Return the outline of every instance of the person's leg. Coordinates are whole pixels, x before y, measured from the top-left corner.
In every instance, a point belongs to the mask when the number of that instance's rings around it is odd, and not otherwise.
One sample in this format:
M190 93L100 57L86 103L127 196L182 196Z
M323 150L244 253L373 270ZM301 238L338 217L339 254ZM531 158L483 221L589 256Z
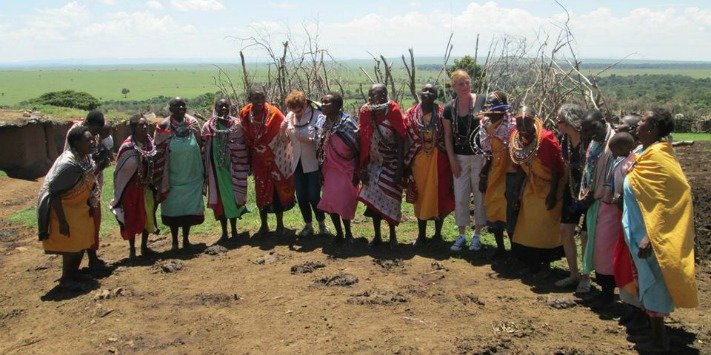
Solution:
M283 211L279 211L275 213L277 226L275 232L276 232L278 236L283 236L285 232L285 229L283 221Z
M480 176L485 160L483 155L477 154L472 157L472 162L470 172L470 190L474 197L474 218L475 222L471 245L470 246L470 250L476 251L481 249L480 239L483 229L486 224L486 216L484 208L484 194L479 189Z
M189 240L189 236L191 227L190 225L184 225L183 228L182 238L183 240L183 249L185 249L191 247L191 244Z
M237 218L230 218L229 221L230 221L231 233L232 238L236 238L238 236L237 227Z
M419 247L423 245L426 239L426 234L427 220L417 219L418 229L418 235L416 240L413 245L417 247Z
M342 241L344 236L343 234L343 230L341 226L341 220L340 216L336 213L330 213L330 216L333 224L336 231L335 240L336 242L340 242Z
M579 282L580 275L577 264L577 248L574 237L575 230L576 226L574 224L564 223L560 223L560 232L564 250L566 259L569 269L570 275L567 277L556 282L555 285L559 287L567 287L575 285Z
M94 222L95 227L94 230L94 241L91 247L87 251L89 262L89 267L93 269L94 268L99 268L105 266L105 262L98 257L97 253L99 246L99 234L102 217L101 212L101 206L97 206L93 208L92 215Z
M601 293L596 297L591 305L594 308L599 308L604 309L609 307L614 304L614 290L616 286L615 283L614 276L612 275L601 274L596 271L596 281L601 288Z
M303 237L313 235L312 218L311 207L309 199L309 194L308 187L309 183L308 174L304 173L300 161L296 168L294 175L295 190L298 206L304 222L304 227L296 236Z
M149 233L146 229L142 232L141 239L141 255L143 256L147 256L154 253L152 250L148 248L147 244L149 235Z
M663 317L655 316L650 315L649 320L651 331L651 333L648 341L639 344L634 348L641 352L668 352L670 346L669 339Z
M440 218L439 218L434 221L435 229L435 233L433 237L433 241L440 241L442 240L442 236L441 232L443 227L444 217Z
M219 220L222 232L221 236L217 242L219 243L224 241L228 239L227 228L227 219L224 215L219 218Z
M345 230L345 238L346 242L353 242L353 236L351 230L351 221L349 220L345 220L344 218L343 222Z
M307 174L308 176L308 196L311 208L319 225L319 234L323 235L328 234L328 231L325 222L325 213L317 208L320 201L321 189L321 180L319 171L315 171Z
M374 231L374 237L370 244L371 246L375 246L379 245L382 241L380 228L381 226L381 217L377 213L373 213L372 219L372 223Z
M470 212L469 208L470 202L470 195L471 191L470 176L467 172L470 170L470 164L468 156L460 155L456 155L455 158L461 169L461 173L459 177L453 177L455 204L455 219L458 229L458 236L451 248L452 251L460 251L466 243L466 230L470 223Z
M397 247L397 242L396 229L396 225L392 223L388 222L389 228L389 248L393 248Z
M494 258L500 258L506 255L506 251L504 241L504 229L499 227L495 227L492 231L494 235L496 244L496 250L494 254Z
M135 238L131 238L133 239L129 239L129 259L133 259L136 258L135 243Z
M268 218L268 214L266 210L264 209L259 209L260 223L260 227L254 236L257 237L261 237L265 235L265 234L269 232Z
M178 237L179 227L175 225L171 225L170 228L172 240L172 250L178 250L179 246L178 241Z

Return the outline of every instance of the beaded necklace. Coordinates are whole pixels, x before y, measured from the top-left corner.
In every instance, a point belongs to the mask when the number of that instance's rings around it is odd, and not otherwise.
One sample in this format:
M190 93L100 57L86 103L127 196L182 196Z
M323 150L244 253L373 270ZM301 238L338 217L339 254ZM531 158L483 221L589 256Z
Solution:
M186 127L185 122L185 116L182 121L178 121L171 116L170 122L170 127L173 134L175 138L182 139L189 139L190 134L190 130Z
M531 141L524 145L522 141L518 130L514 131L511 137L510 144L510 156L513 162L520 165L525 164L529 164L537 155L540 143L539 137L540 133L540 122L536 119L535 126L535 135Z
M218 129L219 120L223 117L217 117L213 128L214 132L213 140L214 139L218 148L212 151L216 158L218 167L227 168L229 165L231 160L231 156L228 145L230 136L233 130L229 126L225 129ZM229 116L223 119L228 120L228 124L231 121Z
M142 144L136 140L132 137L134 144L134 148L139 154L139 162L137 172L141 185L146 186L151 185L154 173L154 157L156 156L157 152L156 148L148 142L148 144L151 149L147 150L142 149Z
M434 142L437 132L437 106L433 105L432 113L431 111L430 116L430 120L426 125L424 121L425 115L421 105L417 113L419 116L416 121L423 141L423 149L426 154L429 155L431 154L434 148Z
M567 171L569 178L568 185L571 197L574 201L578 201L579 193L579 188L576 192L576 186L580 186L573 181L572 168L572 141L569 137L566 140L566 152L565 163ZM576 149L579 157L582 155L582 142L579 143ZM577 169L578 174L582 177L583 165L579 163Z

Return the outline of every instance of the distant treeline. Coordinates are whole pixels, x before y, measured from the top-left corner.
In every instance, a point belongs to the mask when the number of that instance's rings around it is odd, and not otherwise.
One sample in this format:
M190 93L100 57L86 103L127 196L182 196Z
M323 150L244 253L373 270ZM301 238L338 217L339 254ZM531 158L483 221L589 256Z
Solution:
M675 113L680 113L693 118L709 117L711 113L711 78L703 78L697 79L682 75L661 75L653 74L623 76L613 75L597 78L598 85L608 98L615 109L629 111L640 111L653 106L663 106Z

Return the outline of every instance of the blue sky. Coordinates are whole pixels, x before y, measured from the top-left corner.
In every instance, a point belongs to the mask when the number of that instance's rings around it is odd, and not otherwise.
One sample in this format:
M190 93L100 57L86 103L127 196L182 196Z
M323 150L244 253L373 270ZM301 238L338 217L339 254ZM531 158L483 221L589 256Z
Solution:
M485 51L491 43L507 35L524 38L532 45L541 29L555 35L564 11L552 0L469 1L310 1L272 0L256 1L205 0L34 0L0 0L0 63L91 58L119 61L125 58L200 58L207 60L237 58L237 52L247 44L235 38L260 36L277 44L289 37L294 45L305 42L304 27L314 34L318 28L320 46L327 49L337 58L366 58L371 53L397 57L412 47L418 56L441 56L449 34L453 32L454 55L461 55L473 52L476 33L480 34L480 51ZM561 1L571 14L571 25L578 55L590 58L619 58L629 55L635 59L689 60L711 61L711 1L604 1ZM265 55L254 48L247 51L249 59Z

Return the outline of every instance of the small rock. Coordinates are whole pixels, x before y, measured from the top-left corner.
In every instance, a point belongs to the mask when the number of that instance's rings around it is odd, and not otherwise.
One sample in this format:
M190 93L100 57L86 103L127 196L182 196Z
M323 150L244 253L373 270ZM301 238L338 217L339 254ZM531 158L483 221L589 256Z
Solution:
M165 273L172 273L180 270L183 268L183 264L181 261L177 260L169 260L164 262L159 265L159 270Z
M435 261L431 263L431 269L434 270L438 270L449 271L448 268L447 268L440 263L436 261Z
M102 307L98 307L96 310L96 315L100 317L104 317L113 312L115 310Z
M26 251L29 249L26 247L16 247L15 250L22 252Z
M118 341L118 338L114 337L109 337L107 340L110 342L114 342Z
M124 290L122 287L118 287L114 289L111 292L112 297L116 297L123 294Z
M358 278L353 275L345 273L338 273L338 274L321 278L314 281L315 283L320 284L327 286L349 286L354 284L358 282Z
M117 354L119 353L117 348L115 347L110 347L106 350L110 353Z
M229 250L223 246L219 245L213 245L207 248L206 248L204 253L206 254L215 256L220 254L225 253Z
M558 309L565 309L572 308L577 306L576 302L574 300L568 299L549 298L547 302L548 305L553 308Z
M43 270L45 270L49 268L50 267L50 263L48 262L43 262L35 267L34 270L38 271Z
M261 265L272 264L284 258L284 256L280 254L273 251L272 251L259 258L255 261L255 263Z
M118 274L123 272L127 270L127 267L124 266L120 266L115 269L114 268L113 274Z
M315 271L316 269L325 267L325 264L321 262L317 262L307 261L307 262L297 265L292 266L291 269L291 274L296 274L311 273Z

